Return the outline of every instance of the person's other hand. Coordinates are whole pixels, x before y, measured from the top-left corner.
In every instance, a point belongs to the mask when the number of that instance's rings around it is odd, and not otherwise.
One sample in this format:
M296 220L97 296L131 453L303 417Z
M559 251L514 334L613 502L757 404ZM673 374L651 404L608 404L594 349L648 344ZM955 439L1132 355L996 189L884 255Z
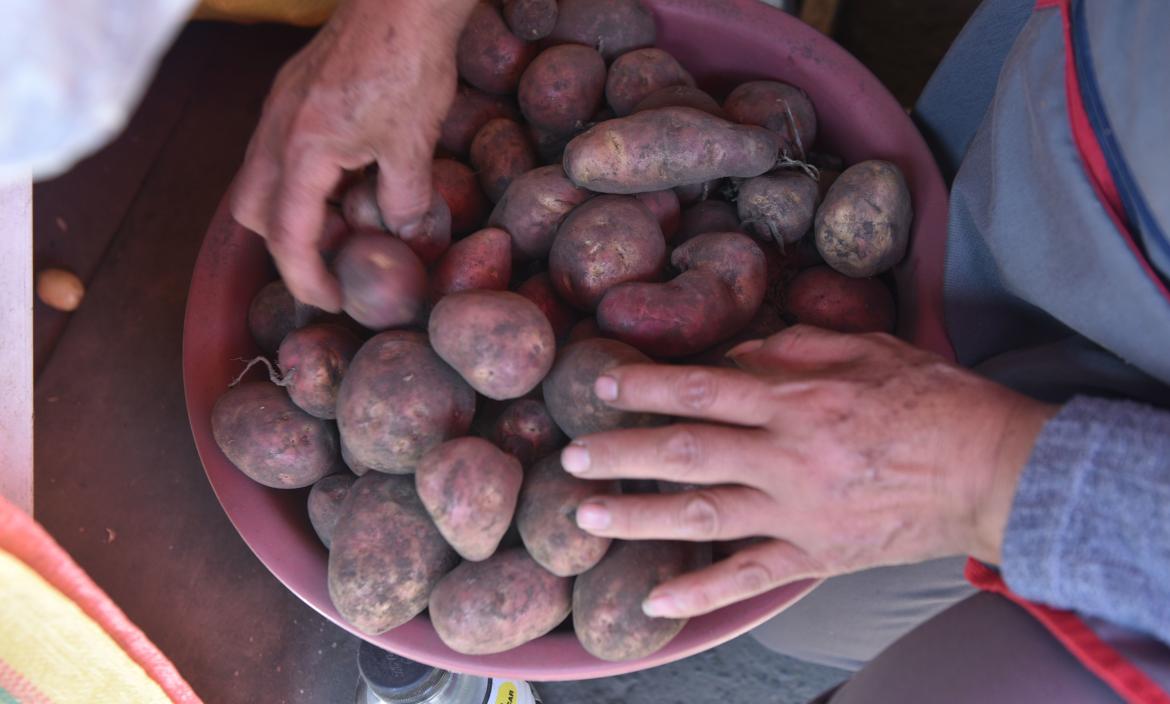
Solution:
M232 213L240 223L264 237L288 288L298 300L334 312L341 308L340 291L316 248L326 213L326 200L345 172L376 162L380 171L378 201L386 225L396 232L407 231L430 207L432 152L456 88L455 45L475 0L441 0L425 3L372 0L345 0L315 38L282 68L269 95L233 190Z
M565 470L582 477L659 479L707 486L679 493L596 497L578 507L577 524L594 534L618 538L724 541L763 536L719 563L657 586L643 606L649 615L681 617L704 613L793 581L962 553L996 563L1015 487L1039 430L1056 409L1015 393L887 335L844 335L799 325L764 340L744 343L730 353L740 370L641 364L614 368L598 378L594 392L617 408L704 420L651 429L620 430L579 438L561 452Z

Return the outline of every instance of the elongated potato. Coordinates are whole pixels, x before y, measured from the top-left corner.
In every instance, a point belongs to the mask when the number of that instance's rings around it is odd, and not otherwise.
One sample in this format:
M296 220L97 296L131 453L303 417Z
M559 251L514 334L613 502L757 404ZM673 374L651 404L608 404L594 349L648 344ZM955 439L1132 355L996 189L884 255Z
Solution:
M733 335L748 323L756 313L763 299L767 282L765 257L759 246L748 237L738 233L706 233L681 245L672 252L672 265L682 272L668 283L626 283L610 288L598 307L596 319L600 330L606 335L627 343L647 354L658 357L680 357L696 354Z
M452 649L463 654L482 655L503 652L540 637L551 631L569 615L573 584L570 578L557 576L543 568L522 549L514 548L497 554L483 562L465 562L443 578L432 592L429 604L431 622L443 642Z
M437 299L452 293L474 289L506 290L511 277L512 265L512 253L511 240L507 232L497 228L485 228L455 243L439 261L432 272L431 279L432 295Z
M331 546L332 534L341 515L342 507L356 476L348 472L327 475L315 483L310 491L307 504L310 522L314 530L327 549Z
M537 53L537 48L512 33L492 3L480 2L473 9L459 39L456 51L456 62L459 75L470 84L486 92L496 94L509 94L515 92L521 75Z
M796 242L808 232L812 225L819 196L817 182L801 171L779 171L749 179L740 186L737 203L739 220L760 238L774 241L783 246Z
M363 342L350 330L335 324L322 323L299 328L286 336L279 347L278 360L290 398L301 409L318 418L331 419L336 418L336 400L341 381L348 369L350 361Z
M826 266L818 266L804 270L791 280L785 291L786 313L797 323L806 324L846 333L884 332L893 333L895 328L896 307L890 291L880 280L848 277Z
M856 164L845 170L829 189L816 215L815 230L817 248L827 264L845 275L860 278L873 276L889 269L901 260L907 249L911 222L913 217L910 195L905 179L896 165L886 161L872 160Z
M500 200L514 179L536 167L536 155L523 127L518 122L498 117L486 123L476 135L471 146L471 163L477 169L482 190L494 204Z
M586 651L599 658L612 661L629 660L645 657L659 650L672 640L687 623L687 619L654 618L646 616L642 610L642 602L657 585L698 568L709 562L709 547L701 544L665 541L615 541L606 557L594 567L577 578L574 585L572 609L574 629L579 640Z
M379 634L405 623L426 609L430 592L440 579L456 565L458 558L434 525L417 495L412 477L387 475L373 472L354 481L333 532L328 564L328 587L332 602L345 619L364 634Z
M670 107L687 107L702 111L722 119L728 119L728 116L716 100L704 91L692 85L675 85L660 88L645 96L630 109L628 113L636 113L656 109Z
M580 529L575 522L575 510L583 500L596 495L613 495L621 492L618 480L594 481L577 478L563 470L558 454L551 454L533 465L526 474L517 509L516 521L525 547L536 562L555 575L566 577L583 573L602 559L611 542L609 538L595 536Z
M365 231L353 235L336 257L333 265L342 289L342 307L354 320L370 329L379 330L409 324L421 319L426 299L426 273L422 263L410 248L400 240L387 234Z
M504 0L502 11L503 16L512 32L518 37L527 41L534 41L542 39L550 34L555 26L558 13L558 5L557 0Z
M645 111L599 124L573 139L565 148L564 165L567 176L578 186L601 193L635 193L663 189L721 177L751 178L767 171L776 163L780 139L776 133L761 127L738 125L692 108L670 107Z
M547 272L543 272L533 276L525 281L516 289L517 293L533 302L545 315L551 325L555 338L559 341L564 340L575 323L578 316L575 310L562 300L557 293Z
M450 294L439 301L432 311L428 327L431 343L436 353L449 364L475 389L489 398L500 400L520 397L535 388L550 370L555 357L555 338L549 321L535 304L515 292L476 290Z
M775 131L782 139L782 149L793 157L802 158L813 146L817 133L817 123L814 108L806 93L799 88L782 82L762 80L743 83L733 90L724 103L724 109L731 119L743 124L759 125Z
M486 123L495 118L506 118L515 121L519 120L520 114L517 106L511 97L491 95L465 84L460 84L448 113L441 126L439 146L446 151L461 158L467 156L475 136Z
M468 166L455 159L435 159L432 165L432 185L447 204L451 215L451 234L456 237L463 237L478 229L489 211L489 203L478 182L475 172Z
M558 0L559 9L556 23L549 39L554 42L583 44L598 49L606 60L610 61L631 50L655 45L656 29L653 16L639 0Z
M519 83L518 101L524 117L534 125L555 134L567 134L584 126L601 106L606 84L606 67L601 55L590 47L577 44L566 44L551 47L540 53L526 69Z
M652 414L638 413L616 409L597 398L593 389L596 378L609 369L626 364L648 364L652 361L636 349L620 341L597 337L573 342L561 351L553 368L545 379L542 388L546 406L559 427L571 438L619 428L656 426L663 424L664 418Z
M694 86L694 79L669 53L657 48L645 48L631 51L617 58L610 67L605 88L606 99L616 115L621 116L629 114L640 101L661 88L680 85Z
M447 441L427 452L420 461L415 474L416 487L422 503L445 539L465 560L474 561L485 560L493 554L512 521L524 473L519 460L485 440L474 437L464 437Z
M448 439L466 434L475 411L475 393L430 347L424 334L405 331L389 331L375 336L364 344L352 361L339 393L337 407L338 426L348 452L357 464L382 472L399 474L412 472L424 453Z
M594 195L569 181L560 165L554 164L534 169L514 178L489 216L489 225L504 229L511 235L514 249L518 256L536 259L547 257L558 227L570 211Z
M212 411L211 423L213 436L217 444L230 461L251 479L266 486L282 489L301 488L312 484L332 471L338 463L338 437L331 423L305 413L293 403L283 388L266 381L244 383L230 389L217 400Z
M584 311L592 311L609 288L623 282L653 280L659 276L665 260L665 241L656 219L649 209L635 198L622 196L601 196L590 200L574 209L560 225L549 255L549 273L556 290L567 302Z
M566 439L542 402L534 399L519 399L510 403L497 418L491 433L493 442L504 451L517 458L523 466L528 466L540 459L556 451L565 444Z

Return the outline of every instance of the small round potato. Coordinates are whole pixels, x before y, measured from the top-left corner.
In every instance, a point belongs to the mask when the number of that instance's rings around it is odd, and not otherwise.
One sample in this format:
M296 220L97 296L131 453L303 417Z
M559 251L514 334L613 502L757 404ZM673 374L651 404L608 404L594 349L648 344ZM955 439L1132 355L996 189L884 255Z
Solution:
M512 273L511 240L507 232L497 228L485 228L455 243L439 261L432 272L431 281L432 294L437 300L451 293L477 289L506 290Z
M475 136L470 149L470 161L478 172L479 180L484 192L494 204L501 199L513 180L537 167L536 154L528 139L525 129L517 122L504 118L496 118L487 122Z
M779 171L749 179L740 186L737 203L739 220L759 238L774 241L782 247L800 240L811 228L819 197L817 181L799 171Z
M601 56L595 49L577 44L563 44L546 49L534 59L520 79L518 97L521 112L531 124L555 134L567 134L582 128L598 110L604 97L606 81L606 66Z
M639 0L558 0L559 11L556 23L549 39L558 43L575 43L597 48L608 62L634 49L653 46L656 41L656 28L653 15Z
M331 419L336 418L336 401L339 388L351 360L363 342L350 330L335 324L321 323L300 328L288 334L279 346L278 361L289 396L296 405L315 417Z
M480 186L474 171L468 166L456 160L444 158L434 160L432 167L432 185L448 205L451 216L451 230L454 237L463 237L478 229L488 212L489 203Z
M617 480L595 481L581 479L569 474L562 468L558 454L551 454L538 462L527 471L517 508L516 521L524 545L535 561L553 574L564 577L573 576L584 572L601 560L612 540L585 532L576 525L575 512L580 503L590 497L598 495L614 495L620 493L620 484Z
M813 146L817 133L817 121L813 106L806 93L799 88L779 81L760 80L747 82L740 85L729 94L723 106L729 117L739 123L762 126L774 131L782 138L782 152L801 159Z
M444 538L465 560L478 561L486 559L492 555L511 524L523 478L523 472L519 460L483 439L474 437L464 437L448 441L428 451L420 461L415 474L416 487L420 498Z
M467 82L483 91L494 94L509 94L515 92L522 73L536 55L537 47L525 41L511 32L494 4L489 2L480 2L474 7L459 38L456 50L456 62L459 75Z
M787 286L784 297L788 315L796 322L845 333L894 332L896 311L894 300L888 288L878 279L864 279L848 277L826 266L818 266L801 271Z
M546 406L540 401L533 399L519 399L510 403L497 418L491 433L493 442L504 451L518 459L523 466L529 466L538 460L556 451L565 444L566 438L549 413Z
M439 145L444 151L462 158L466 158L474 138L481 128L489 121L496 118L505 118L518 121L521 116L513 98L488 94L465 84L460 84L448 113L441 126Z
M694 86L694 80L672 55L658 48L643 48L626 53L616 59L609 69L605 91L607 100L617 117L629 114L640 101L661 88L679 85Z
M447 575L436 585L429 602L429 614L435 630L448 647L463 654L483 655L507 651L549 633L569 615L572 591L572 579L554 575L540 566L523 549L517 548L498 553L484 562L465 562Z
M601 401L594 393L594 384L598 376L609 369L626 364L652 364L648 357L626 343L594 336L571 344L562 349L555 364L543 383L542 389L546 406L559 427L571 438L598 432L630 427L648 427L662 424L665 419L657 415L619 410Z
M559 225L574 208L588 200L593 195L588 191L578 187L568 180L559 163L534 169L514 178L490 215L489 224L504 229L511 235L514 249L518 257L542 259L547 257Z
M902 259L907 249L911 222L913 217L909 190L900 169L889 161L870 160L856 164L845 170L829 189L816 215L815 224L816 246L827 264L845 275L858 278L870 277L890 269Z
M308 414L296 406L283 388L265 381L244 383L229 389L216 402L212 411L211 423L213 436L217 444L231 462L254 481L273 488L291 489L309 486L335 469L339 455L337 434L331 423Z
M341 286L343 309L357 322L374 331L410 324L421 318L426 300L426 273L422 263L410 247L395 237L378 232L364 231L351 237L335 259L334 268Z

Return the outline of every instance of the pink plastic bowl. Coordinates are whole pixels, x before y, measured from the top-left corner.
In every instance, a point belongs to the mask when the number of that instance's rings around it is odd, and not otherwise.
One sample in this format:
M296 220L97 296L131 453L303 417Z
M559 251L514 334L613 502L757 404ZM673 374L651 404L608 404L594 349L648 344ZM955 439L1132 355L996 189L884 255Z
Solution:
M458 654L442 644L425 615L378 637L363 636L343 621L329 600L326 582L327 554L307 522L304 491L287 492L262 487L235 469L215 445L210 428L211 407L241 366L238 360L256 351L245 324L248 302L273 273L262 241L232 220L224 200L214 218L196 264L186 312L183 369L188 411L194 438L209 481L234 526L265 566L306 603L339 625L387 649L428 664L467 673L514 676L539 681L580 679L621 674L677 660L720 644L764 622L807 593L814 582L792 584L691 621L667 647L643 660L610 663L587 655L571 633L557 632L508 652L485 657ZM701 85L719 96L744 79L777 78L805 88L818 111L820 148L854 162L875 157L898 163L909 181L916 213L911 255L898 273L903 337L949 356L950 350L940 323L941 265L947 194L936 166L924 142L901 107L871 73L835 43L795 19L754 0L643 0L656 14L660 46L678 57Z

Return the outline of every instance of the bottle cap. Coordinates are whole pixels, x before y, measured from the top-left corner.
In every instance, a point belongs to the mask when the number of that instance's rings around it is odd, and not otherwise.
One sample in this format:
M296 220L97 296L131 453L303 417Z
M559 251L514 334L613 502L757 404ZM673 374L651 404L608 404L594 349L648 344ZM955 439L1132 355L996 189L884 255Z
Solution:
M363 641L359 646L358 655L359 672L370 691L382 699L391 702L411 702L420 701L439 685L448 673L443 670L412 661Z

